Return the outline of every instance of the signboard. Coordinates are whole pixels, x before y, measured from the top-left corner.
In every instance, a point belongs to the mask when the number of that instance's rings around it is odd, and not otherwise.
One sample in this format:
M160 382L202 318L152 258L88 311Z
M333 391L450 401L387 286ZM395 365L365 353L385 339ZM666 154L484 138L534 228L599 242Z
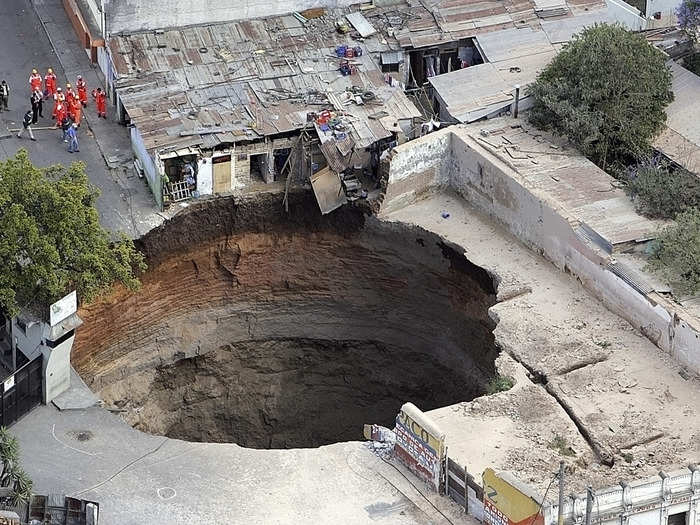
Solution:
M491 525L544 525L544 518L540 511L540 504L532 497L528 495L508 481L497 475L492 469L488 468L483 472L484 502L484 522Z
M7 392L15 386L15 379L14 375L6 379L3 384L3 392Z
M77 297L76 290L64 297L50 306L50 325L54 326L69 317L77 311Z
M406 403L402 407L396 419L396 426L394 430L396 435L395 455L415 474L429 484L434 490L439 491L442 469L444 464L445 446L445 436L414 404Z

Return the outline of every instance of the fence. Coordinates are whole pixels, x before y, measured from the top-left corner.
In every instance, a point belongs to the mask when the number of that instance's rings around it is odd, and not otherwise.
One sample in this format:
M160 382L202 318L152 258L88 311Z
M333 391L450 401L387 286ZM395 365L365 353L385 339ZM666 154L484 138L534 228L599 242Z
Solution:
M484 512L483 501L483 488L477 483L472 475L468 472L466 467L462 467L455 462L448 456L446 459L446 478L445 489L447 495L460 506L464 508L465 512L482 521Z

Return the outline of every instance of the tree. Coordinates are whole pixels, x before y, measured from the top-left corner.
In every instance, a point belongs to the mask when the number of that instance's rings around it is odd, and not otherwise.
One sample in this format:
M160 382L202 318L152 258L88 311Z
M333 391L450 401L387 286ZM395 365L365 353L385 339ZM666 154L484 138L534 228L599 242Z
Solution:
M696 42L698 39L700 31L700 0L683 0L679 6L676 9L675 13L677 17L679 26L688 36L692 41Z
M136 250L132 241L122 235L116 242L111 242L108 234L99 224L97 211L94 205L99 194L98 190L89 183L82 164L77 163L68 168L57 166L42 170L33 166L26 151L20 150L15 157L0 163L0 260L3 266L0 276L0 311L14 315L19 308L31 305L46 307L75 288L82 301L89 301L110 287L115 282L120 282L130 288L138 287L137 273L145 269L144 256Z
M690 207L700 207L700 179L693 174L683 169L672 169L666 164L648 160L636 167L627 185L628 192L634 197L637 209L641 213L652 218L665 218L672 219L679 213Z
M657 238L649 264L651 268L673 285L675 289L682 294L693 294L700 291L700 208L689 208L676 216L675 223L665 228Z
M662 53L647 43L643 36L631 32L618 25L599 24L585 29L568 44L539 75L529 91L535 101L529 119L539 128L553 131L568 138L580 151L604 169L611 164L626 165L649 152L651 139L662 130L666 117L664 109L673 99L671 88L671 74Z
M28 502L31 497L33 483L29 477L19 465L19 444L16 438L9 433L5 427L0 427L0 460L2 467L2 471L0 474L0 487L6 488L10 489L8 497L3 498L5 506L17 507L21 504Z

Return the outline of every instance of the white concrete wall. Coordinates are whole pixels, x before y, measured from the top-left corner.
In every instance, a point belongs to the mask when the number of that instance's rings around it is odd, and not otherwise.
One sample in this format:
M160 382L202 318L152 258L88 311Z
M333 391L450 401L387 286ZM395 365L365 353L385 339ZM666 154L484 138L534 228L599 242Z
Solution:
M449 186L449 167L444 161L450 155L452 134L451 129L442 129L410 142L399 149L400 153L392 155L390 167L388 184L381 211L389 211L400 208L416 200L427 193Z
M327 7L348 6L357 0L200 0L196 1L186 0L108 0L105 4L108 33L126 32L193 25L272 16L318 7Z
M42 349L43 356L44 398L43 402L47 404L70 387L70 369L71 371L70 357L74 336L72 336L53 348L49 348L45 346Z
M212 159L205 157L199 159L197 177L197 190L200 195L209 195L213 193L213 172Z
M609 21L613 22L615 21L619 22L632 30L638 31L647 29L647 21L642 15L638 9L625 2L624 0L607 0L608 15Z
M85 4L88 6L87 12L80 12L86 18L86 22L91 23L87 21L87 17L92 17L92 22L96 27L101 28L101 21L100 0L85 0ZM100 35L92 35L93 38L98 38L102 37L101 33Z
M676 19L675 14L676 8L681 4L681 0L646 0L646 17L652 17L657 12L662 12L662 21L666 24L674 24Z
M455 190L469 203L497 221L534 250L542 254L559 268L573 274L609 308L645 334L651 341L693 372L700 374L700 332L686 320L678 318L672 305L660 303L658 298L644 296L606 268L608 258L602 256L581 240L571 226L566 210L556 209L549 205L534 188L529 188L512 176L512 170L501 160L487 152L459 128L450 127L395 149L392 156L387 189L382 205L382 213L403 207L427 193L449 187Z
M146 149L138 128L134 126L130 128L131 145L133 153L140 161L143 167L144 173L158 206L162 209L162 192L161 179L157 170L153 159Z

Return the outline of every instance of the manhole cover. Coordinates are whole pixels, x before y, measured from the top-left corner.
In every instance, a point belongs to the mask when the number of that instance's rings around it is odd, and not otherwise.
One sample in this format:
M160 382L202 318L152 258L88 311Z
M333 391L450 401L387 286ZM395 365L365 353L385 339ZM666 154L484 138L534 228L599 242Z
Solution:
M92 439L93 435L92 431L86 430L82 430L78 431L73 431L69 432L69 435L78 441L83 442Z

